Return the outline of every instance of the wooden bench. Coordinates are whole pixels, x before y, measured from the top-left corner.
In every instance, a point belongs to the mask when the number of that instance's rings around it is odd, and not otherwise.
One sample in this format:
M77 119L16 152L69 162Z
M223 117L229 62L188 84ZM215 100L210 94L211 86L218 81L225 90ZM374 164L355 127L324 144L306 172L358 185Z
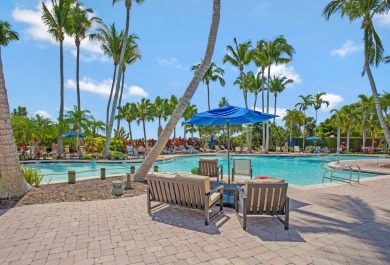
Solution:
M211 177L215 177L217 178L217 182L219 182L219 179L220 177L222 181L223 175L223 168L222 164L220 165L218 165L218 159L212 159L200 158L199 162L198 173L199 175Z
M151 213L151 202L153 201L186 207L204 211L205 221L205 225L208 225L210 220L214 218L219 213L223 213L223 185L219 185L211 190L210 187L210 178L203 176L193 175L186 173L171 174L156 173L147 176L147 209L148 213ZM219 202L219 211L210 216L210 209Z

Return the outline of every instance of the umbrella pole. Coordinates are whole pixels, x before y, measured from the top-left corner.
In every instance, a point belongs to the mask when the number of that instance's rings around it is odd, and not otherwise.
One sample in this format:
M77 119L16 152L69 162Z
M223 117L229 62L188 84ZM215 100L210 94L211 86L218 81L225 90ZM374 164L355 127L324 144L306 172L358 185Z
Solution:
M227 153L228 161L228 184L230 184L230 136L229 123L229 119L227 119L227 133L228 145L227 143L228 149Z

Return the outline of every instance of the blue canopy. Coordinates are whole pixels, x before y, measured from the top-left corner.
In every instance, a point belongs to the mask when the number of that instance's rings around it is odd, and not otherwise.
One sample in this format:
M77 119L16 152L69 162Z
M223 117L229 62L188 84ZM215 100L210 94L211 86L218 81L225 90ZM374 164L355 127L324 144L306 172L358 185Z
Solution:
M314 141L318 140L322 140L323 139L315 136L311 136L311 137L306 138L306 140L311 141L311 140Z
M289 146L294 146L294 141L292 137L290 137L289 142Z
M62 135L65 137L70 138L75 137L75 132L69 132ZM78 137L81 138L83 138L83 134L79 133Z
M227 151L228 159L228 183L230 183L230 156L229 125L238 125L242 124L260 122L271 119L279 115L268 114L257 111L252 110L235 106L225 105L225 106L200 113L193 115L191 119L183 122L183 124L204 125L202 126L215 125L227 125L228 131L227 135L228 141L228 153Z
M257 111L252 110L235 106L225 105L225 106L200 113L193 115L191 119L183 122L184 124L205 125L203 126L212 125L236 125L249 123L260 122L271 119L279 115L268 114Z

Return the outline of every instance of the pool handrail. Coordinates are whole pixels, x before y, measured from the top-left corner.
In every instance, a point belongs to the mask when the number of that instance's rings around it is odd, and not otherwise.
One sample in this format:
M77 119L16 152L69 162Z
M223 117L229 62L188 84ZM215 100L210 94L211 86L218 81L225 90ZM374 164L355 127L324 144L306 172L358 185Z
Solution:
M330 169L328 170L323 173L322 182L323 184L325 180L325 179L329 179L331 183L333 179L343 182L349 182L350 186L353 182L360 184L360 178L361 170L360 166L354 165L348 165L346 166ZM349 178L347 179L343 177L338 177L333 175L334 172L341 171L346 171L344 170L349 170L350 174L349 173ZM355 167L357 168L358 175L357 180L354 180L352 177L352 172L356 171L352 169ZM327 172L328 173L332 174L330 176L326 176Z

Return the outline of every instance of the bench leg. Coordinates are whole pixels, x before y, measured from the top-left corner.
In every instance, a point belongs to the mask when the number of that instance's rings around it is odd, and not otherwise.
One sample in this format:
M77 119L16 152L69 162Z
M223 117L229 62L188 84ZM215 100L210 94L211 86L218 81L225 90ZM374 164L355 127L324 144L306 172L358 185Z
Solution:
M150 193L150 189L151 188L147 187L147 212L150 213L151 211L151 206Z

